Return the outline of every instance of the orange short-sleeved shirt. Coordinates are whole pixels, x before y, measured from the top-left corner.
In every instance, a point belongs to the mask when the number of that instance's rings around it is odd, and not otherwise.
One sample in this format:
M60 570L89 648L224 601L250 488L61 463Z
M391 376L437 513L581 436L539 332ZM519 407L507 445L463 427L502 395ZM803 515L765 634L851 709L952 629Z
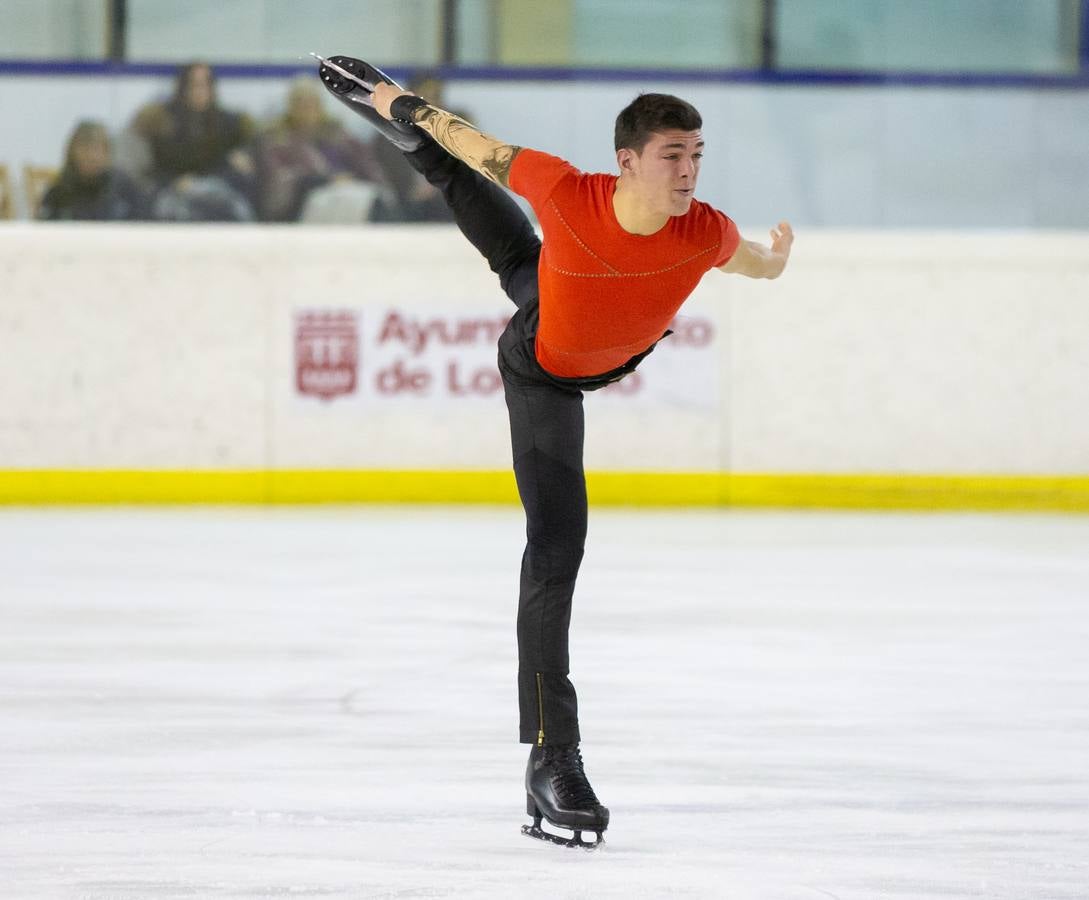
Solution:
M528 200L539 218L544 236L539 266L540 317L536 343L537 360L545 370L560 377L582 377L602 374L620 366L661 338L681 305L709 269L723 265L734 253L741 239L733 220L709 205L694 200L685 216L673 216L656 234L644 236L625 231L617 221L612 204L618 176L583 173L561 159L532 149L522 149L513 160L509 182L512 189Z

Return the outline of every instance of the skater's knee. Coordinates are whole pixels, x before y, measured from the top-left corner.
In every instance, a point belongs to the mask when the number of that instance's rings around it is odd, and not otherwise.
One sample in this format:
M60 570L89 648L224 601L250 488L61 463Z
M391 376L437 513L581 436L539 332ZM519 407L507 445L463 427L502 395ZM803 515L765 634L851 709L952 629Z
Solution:
M536 579L557 582L574 580L582 561L587 532L586 518L579 509L565 510L549 509L542 515L530 516L527 521L527 554L530 560L530 570Z
M538 286L538 264L541 242L526 224L527 233L516 238L500 253L496 253L489 257L489 265L497 275L502 289L520 308L532 298L537 296Z
M526 566L531 577L537 582L554 584L572 582L577 576L584 553L584 534L580 540L577 534L561 538L536 536L531 535L526 548Z

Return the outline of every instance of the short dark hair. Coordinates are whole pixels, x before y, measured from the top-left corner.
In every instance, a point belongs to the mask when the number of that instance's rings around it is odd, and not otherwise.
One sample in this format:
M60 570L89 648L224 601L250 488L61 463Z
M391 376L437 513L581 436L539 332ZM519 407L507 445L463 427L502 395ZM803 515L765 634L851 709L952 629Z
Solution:
M649 93L639 95L617 116L614 135L615 150L627 148L640 154L653 133L671 129L694 131L702 128L702 118L694 106L678 97L666 94Z

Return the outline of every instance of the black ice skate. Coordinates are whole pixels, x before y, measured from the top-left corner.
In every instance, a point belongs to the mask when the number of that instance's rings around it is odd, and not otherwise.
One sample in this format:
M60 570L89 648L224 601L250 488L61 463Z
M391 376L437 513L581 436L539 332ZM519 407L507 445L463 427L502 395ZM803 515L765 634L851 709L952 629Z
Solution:
M398 84L378 69L361 60L341 55L325 59L320 57L319 76L327 90L343 104L361 116L384 136L404 152L411 152L419 149L427 141L427 135L413 123L397 119L388 120L381 116L374 107L372 97L374 86L382 82L401 88Z
M600 804L585 774L578 744L533 746L526 770L527 814L533 817L533 825L523 825L522 832L526 835L565 846L593 849L603 842L603 833L609 824L609 810ZM541 828L542 817L556 827L574 831L572 838L550 833ZM592 842L582 840L582 831L596 832L596 840Z

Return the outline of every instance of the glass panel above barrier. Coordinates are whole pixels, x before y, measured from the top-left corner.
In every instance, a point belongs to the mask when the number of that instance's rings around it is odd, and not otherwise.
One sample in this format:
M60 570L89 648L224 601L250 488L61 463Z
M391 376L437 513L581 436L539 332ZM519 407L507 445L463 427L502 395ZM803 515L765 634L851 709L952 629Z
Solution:
M1079 0L841 0L820 3L811 0L776 0L777 68L894 71L1074 74L1078 69Z
M103 59L107 56L109 11L108 0L4 0L0 6L0 59L65 59L86 60Z
M480 66L494 65L499 55L496 44L498 32L494 0L459 0L456 7L455 36L455 62L463 65Z
M315 5L281 0L188 0L183 4L168 0L128 0L128 58L133 61L180 61L198 58L218 62L290 64L310 62L309 52L352 55L374 60L385 66L432 65L440 61L442 0L400 0L396 2L368 3L357 0L323 0Z
M760 63L763 0L549 0L459 0L458 61L473 64L489 63L510 66L571 66L576 67L710 69L756 68Z
M575 4L571 63L578 66L607 66L653 68L731 68L750 69L759 67L762 29L762 3L757 0L624 0L579 0Z

